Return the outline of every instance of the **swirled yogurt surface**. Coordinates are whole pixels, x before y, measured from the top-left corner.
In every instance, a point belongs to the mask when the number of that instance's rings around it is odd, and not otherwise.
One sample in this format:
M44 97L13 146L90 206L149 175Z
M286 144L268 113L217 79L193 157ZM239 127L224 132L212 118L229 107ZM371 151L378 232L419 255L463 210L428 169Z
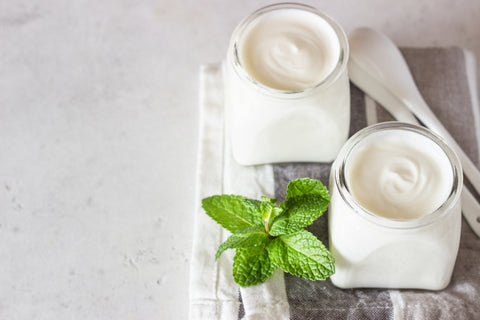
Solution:
M334 69L338 62L341 49L335 31L324 19L313 13L307 11L294 9L284 9L269 12L260 16L245 31L240 41L240 47L239 57L246 70L254 79L271 88L282 90L299 90L314 86L326 78Z
M405 131L386 131L379 134L374 134L366 138L351 156L350 164L346 171L347 184L356 200L365 208L377 215L393 219L413 219L432 212L442 205L448 197L452 189L453 177L450 163L446 155L440 147L424 136Z

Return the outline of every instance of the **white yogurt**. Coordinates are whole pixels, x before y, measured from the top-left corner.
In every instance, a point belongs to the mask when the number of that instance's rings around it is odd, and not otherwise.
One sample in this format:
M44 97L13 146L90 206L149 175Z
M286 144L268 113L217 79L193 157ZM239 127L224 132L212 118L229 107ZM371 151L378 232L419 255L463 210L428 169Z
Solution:
M344 288L358 287L413 288L439 290L447 286L450 280L459 246L461 222L461 211L460 196L462 185L462 173L460 164L453 151L427 129L395 122L380 124L364 129L348 141L333 164L330 181L331 203L329 210L330 249L336 261L336 272L331 278L335 285Z
M326 78L334 69L338 61L341 48L335 31L328 22L312 12L285 8L287 9L270 11L260 16L248 26L239 42L240 61L250 75L259 82L271 88L282 90L301 90L314 86Z
M255 12L241 23L233 33L225 65L225 99L228 135L231 141L233 154L238 163L245 165L292 161L332 161L335 157L348 136L350 116L350 103L349 82L346 70L348 46L345 34L337 24L311 7L297 4L281 4L265 7Z
M366 209L377 215L393 219L410 219L420 217L436 210L447 199L452 187L453 179L450 162L444 151L428 138L410 131L383 131L382 134L371 135L360 141L349 157L349 161L346 171L347 184L355 199Z

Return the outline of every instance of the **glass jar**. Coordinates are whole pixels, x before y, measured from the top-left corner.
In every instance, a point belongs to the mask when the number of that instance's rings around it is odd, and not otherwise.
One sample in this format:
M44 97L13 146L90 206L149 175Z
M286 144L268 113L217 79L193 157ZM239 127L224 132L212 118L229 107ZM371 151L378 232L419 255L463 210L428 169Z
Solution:
M243 165L296 161L323 162L333 161L348 137L350 118L350 94L349 81L347 73L348 47L347 37L339 25L330 18L312 7L299 4L284 3L272 5L259 9L241 22L233 32L224 65L227 135L231 142L233 155L237 162ZM306 14L315 17L325 33L331 34L324 45L335 47L336 54L332 70L318 82L305 88L290 90L280 90L266 85L255 79L247 70L240 54L245 35L265 16L287 10L289 18Z
M360 131L348 140L333 163L330 180L331 203L329 209L329 229L330 249L335 259L336 272L331 278L334 285L343 288L366 287L391 288L411 288L437 290L445 288L450 281L458 250L461 231L461 206L460 195L463 184L463 178L461 166L455 153L437 136L428 129L399 122L387 122L368 127ZM429 141L422 150L435 148L444 153L447 165L443 173L452 181L451 189L447 189L447 198L436 210L412 219L387 218L367 210L354 196L349 181L352 159L357 151L381 135L392 134L402 134L407 131L416 140ZM416 154L408 154L414 158Z

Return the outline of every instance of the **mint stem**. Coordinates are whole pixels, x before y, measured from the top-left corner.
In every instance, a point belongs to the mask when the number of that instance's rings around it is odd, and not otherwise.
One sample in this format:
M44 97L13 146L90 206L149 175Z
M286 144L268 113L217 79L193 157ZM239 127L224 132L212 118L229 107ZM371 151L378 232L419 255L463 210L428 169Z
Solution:
M264 219L265 230L267 234L269 233L270 229L270 228L269 224L268 219Z

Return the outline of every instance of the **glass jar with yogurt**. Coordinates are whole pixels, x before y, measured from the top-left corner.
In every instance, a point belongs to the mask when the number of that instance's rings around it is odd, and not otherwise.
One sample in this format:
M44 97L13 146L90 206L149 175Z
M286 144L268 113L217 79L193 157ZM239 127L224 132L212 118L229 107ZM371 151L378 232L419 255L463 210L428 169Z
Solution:
M451 278L458 250L461 231L461 210L460 195L463 184L462 170L457 156L440 138L425 128L397 122L388 122L371 126L360 131L349 139L340 152L332 167L330 179L331 202L329 210L329 227L330 249L335 259L336 273L331 277L332 283L341 288L366 287L391 288L410 288L440 290L447 286Z
M324 162L333 161L348 136L350 117L350 102L349 81L347 73L348 47L347 37L339 25L330 18L312 7L299 4L285 3L267 6L256 11L239 24L232 35L224 67L227 134L230 138L233 155L237 162L243 165L295 161L309 161Z

